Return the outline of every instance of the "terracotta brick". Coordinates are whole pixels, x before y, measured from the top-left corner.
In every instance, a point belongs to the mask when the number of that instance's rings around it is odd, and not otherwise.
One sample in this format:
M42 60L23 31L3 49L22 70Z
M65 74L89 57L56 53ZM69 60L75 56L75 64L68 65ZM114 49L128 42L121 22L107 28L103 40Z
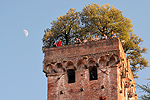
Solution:
M91 42L86 43L69 45L60 47L50 48L45 49L45 57L43 63L43 71L45 72L48 79L48 93L47 100L100 100L101 97L106 97L107 100L126 100L129 94L133 96L128 99L136 99L135 85L136 85L130 69L130 64L125 55L121 44L120 40L116 38L114 38L114 39ZM72 74L73 72L70 73L66 71L70 69L72 69L71 71L75 70L75 78ZM75 79L75 82L71 83L68 83L68 80L73 80L71 79ZM70 74L72 78L68 79L68 78L68 74ZM129 86L125 86L127 82L128 84L129 82ZM124 88L127 87L129 88ZM126 94L128 95L123 95Z

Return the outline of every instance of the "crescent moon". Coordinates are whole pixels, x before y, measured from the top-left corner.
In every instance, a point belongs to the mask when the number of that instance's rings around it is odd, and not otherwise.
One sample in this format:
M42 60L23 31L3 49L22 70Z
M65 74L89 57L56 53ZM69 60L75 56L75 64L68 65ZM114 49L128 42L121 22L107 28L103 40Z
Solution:
M23 30L24 33L27 38L28 35L28 31L27 30Z

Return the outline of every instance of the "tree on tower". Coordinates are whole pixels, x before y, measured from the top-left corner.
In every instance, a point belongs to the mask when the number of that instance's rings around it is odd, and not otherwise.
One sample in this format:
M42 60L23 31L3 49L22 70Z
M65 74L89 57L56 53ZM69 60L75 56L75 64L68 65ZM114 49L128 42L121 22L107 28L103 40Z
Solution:
M88 38L92 36L92 35L96 35L100 37L104 34L105 34L109 37L112 30L120 40L125 42L122 43L124 51L127 55L127 57L130 61L131 67L131 69L135 78L139 77L136 74L138 71L143 69L148 66L148 61L141 55L147 52L147 48L143 47L145 48L140 47L140 46L143 41L143 40L134 34L133 31L131 21L129 18L123 16L121 11L113 6L108 5L110 4L101 5L101 6L97 4L92 4L86 5L82 10L81 12L76 12L76 9L70 8L70 10L64 15L57 18L57 20L52 21L51 24L52 25L50 29L48 29L44 30L45 33L42 40L43 40L43 48L42 46L43 52L45 48L47 48L52 47L53 43L58 40L60 39L64 45L73 44L76 36L82 40L86 37Z

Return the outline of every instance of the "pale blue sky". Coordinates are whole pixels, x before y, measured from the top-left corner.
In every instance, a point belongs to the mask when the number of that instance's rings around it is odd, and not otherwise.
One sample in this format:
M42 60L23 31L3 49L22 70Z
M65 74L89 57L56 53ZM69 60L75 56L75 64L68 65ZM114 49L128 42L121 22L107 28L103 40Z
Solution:
M67 13L67 12L71 7L77 9L77 11L81 11L83 7L88 4L95 3L101 5L108 3L112 5L122 11L123 11L123 15L132 20L133 28L133 32L140 36L144 41L141 47L147 47L149 54L144 55L150 62L150 56L149 58L150 50L150 36L149 31L150 27L149 23L150 23L149 17L150 19L150 0L0 0L0 100L47 100L47 80L44 73L42 71L42 63L44 56L41 49L42 47L42 42L41 40L44 34L44 29L49 28L50 26L50 22L54 20L58 17ZM144 79L150 77L149 70L150 72L150 68L148 68L138 73L140 77L136 82L142 84L149 82ZM28 30L30 36L26 37L23 32L24 29Z

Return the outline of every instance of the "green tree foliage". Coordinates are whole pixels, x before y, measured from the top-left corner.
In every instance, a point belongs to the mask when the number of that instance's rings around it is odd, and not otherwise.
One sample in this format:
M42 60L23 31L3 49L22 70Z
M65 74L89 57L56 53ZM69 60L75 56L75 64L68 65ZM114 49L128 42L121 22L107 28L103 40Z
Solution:
M53 42L58 40L60 39L63 43L67 45L72 43L73 42L73 38L79 36L80 36L82 35L78 33L79 29L80 29L79 26L80 23L79 18L79 12L75 12L75 9L71 8L67 13L66 15L61 16L56 19L58 20L53 20L55 21L51 22L52 27L51 25L51 29L47 29L43 32L45 32L44 38L43 36L43 41L44 45L43 48L47 48L47 45L52 46ZM48 44L45 44L46 43Z
M130 60L131 64L131 69L133 73L134 76L137 77L136 74L138 71L143 69L148 66L148 61L141 54L146 53L147 49L145 48L140 47L140 46L143 41L143 40L134 34L132 28L133 26L130 19L123 16L121 11L114 7L107 4L101 6L97 4L89 4L84 7L81 12L76 12L75 9L71 8L65 15L59 17L51 23L51 28L44 31L45 33L43 39L43 50L52 46L53 42L58 40L60 39L63 43L64 44L73 44L74 42L75 37L79 37L82 41L85 36L88 38L93 35L95 34L99 36L100 37L104 34L106 34L109 38L111 32L112 30L121 41L125 41L122 44L125 52Z
M81 16L81 20L83 25L83 28L86 32L90 32L91 34L96 33L99 35L103 35L104 33L107 34L108 37L113 29L114 34L115 32L116 34L121 40L125 40L127 41L129 37L129 34L131 31L132 26L131 21L132 20L128 19L122 15L122 11L121 11L116 8L112 6L112 7L108 4L102 5L102 6L95 4L91 4L93 5L88 5L85 7L83 9L80 15Z
M147 48L143 47L145 48L141 48L140 46L143 41L140 37L139 39L139 36L134 35L136 34L131 33L129 38L128 41L127 40L123 46L124 50L124 51L127 55L127 57L130 61L130 65L132 66L131 69L135 78L139 78L138 77L136 74L138 71L144 69L146 67L148 67L148 62L142 55L143 53L147 53Z
M142 91L143 92L145 93L139 97L143 100L150 100L150 84L149 83L146 85L137 85Z

